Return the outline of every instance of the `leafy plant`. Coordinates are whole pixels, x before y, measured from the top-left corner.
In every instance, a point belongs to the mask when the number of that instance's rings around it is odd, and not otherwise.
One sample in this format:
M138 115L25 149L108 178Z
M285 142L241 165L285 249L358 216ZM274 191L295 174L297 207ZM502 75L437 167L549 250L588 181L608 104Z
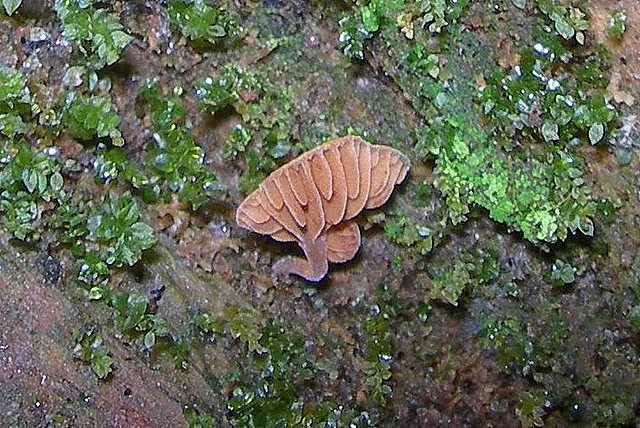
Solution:
M291 96L287 90L274 84L265 76L260 73L243 69L232 65L226 65L217 78L207 77L200 80L196 85L196 91L201 109L211 114L215 114L225 108L231 107L242 116L243 122L233 129L223 149L223 157L234 158L244 153L245 169L240 182L241 189L246 192L252 191L266 175L272 171L291 150L290 136L291 130Z
M420 75L425 73L437 80L440 71L438 63L438 56L432 53L428 53L423 45L418 43L414 47L407 56L406 64L415 73Z
M640 333L640 305L635 305L637 306L632 307L629 312L627 316L627 318L633 330Z
M156 183L159 187L159 194L177 193L180 201L189 204L192 209L196 210L212 199L220 195L223 190L214 173L204 164L205 154L201 147L197 145L185 123L186 117L186 112L178 95L181 91L176 91L173 96L162 98L158 84L149 81L140 97L149 104L154 133L154 143L148 147L146 154L149 180Z
M145 349L152 349L156 343L157 338L168 335L168 326L166 321L154 314L148 313L148 300L145 296L133 293L131 294L115 292L111 297L111 304L115 311L115 317L116 326L121 332L128 333L136 332L144 334L143 341Z
M561 260L557 259L552 266L551 279L554 285L567 285L573 283L575 279L576 268L567 263L566 263Z
M141 258L143 251L152 247L157 242L152 228L139 220L140 215L137 204L133 198L128 194L117 197L107 193L100 206L100 211L90 217L88 221L89 239L99 245L102 257L107 265L119 267L126 265L132 266Z
M75 44L82 53L88 58L90 65L97 69L115 63L119 58L123 50L134 38L123 31L123 27L119 21L118 17L104 9L94 9L95 0L56 0L54 8L64 27L63 37Z
M576 7L559 0L535 0L540 11L553 22L555 30L566 40L574 38L582 46L585 42L585 31L589 26L586 13L580 7Z
M598 51L586 58L583 65L569 67L575 77L569 78L557 71L564 65L562 58L566 58L567 52L558 40L541 31L540 36L541 43L534 46L535 55L528 50L522 51L520 65L508 74L499 69L488 76L487 83L481 94L484 112L502 132L505 147L510 148L514 138L522 137L534 139L541 137L548 143L557 142L564 146L575 145L581 141L589 141L592 145L602 141L607 131L617 117L615 108L607 102L605 97L606 77L606 61Z
M212 417L206 414L198 412L198 411L192 408L184 408L183 415L189 427L190 428L215 428L216 426Z
M489 316L484 322L480 335L484 346L496 351L495 360L498 367L502 370L508 373L518 370L525 365L528 347L526 333L518 320L511 318L497 320Z
M539 160L534 154L526 164L514 158L502 158L486 140L486 136L461 117L434 122L430 127L431 131L418 145L419 152L436 155L436 187L442 191L449 208L449 215L454 224L466 219L470 203L475 203L487 209L491 218L521 231L525 238L533 242L545 241L552 242L565 239L568 230L574 233L578 230L589 236L593 235L593 223L591 219L595 212L596 206L581 178L583 174L574 156L556 147L550 147Z
M387 237L396 244L410 249L414 251L418 254L425 255L431 251L433 247L433 232L428 228L424 226L420 226L413 224L407 216L400 214L396 215L385 220L384 230Z
M0 167L0 209L3 213L4 225L16 238L27 241L38 240L43 229L45 212L51 211L68 196L63 189L64 181L60 171L60 166L56 159L46 155L42 152L36 152L23 141L12 145L5 146L3 156L5 161Z
M106 96L86 96L76 93L70 93L66 101L66 106L63 117L63 123L68 133L73 137L83 141L89 141L98 138L102 138L109 137L114 145L119 146L124 145L124 140L118 128L120 121L120 117L114 109L110 98Z
M219 334L223 333L224 327L221 322L208 313L204 312L200 312L195 316L194 320L194 324L203 332L208 334L213 333Z
M621 39L626 31L627 16L624 10L620 10L612 13L609 19L608 28L608 32L610 36L616 39Z
M227 10L220 6L210 4L204 0L169 0L168 5L168 11L172 24L178 28L184 36L195 42L217 44L226 37L236 35L240 30Z
M75 345L73 349L73 353L74 357L86 363L89 363L95 375L100 379L105 379L113 370L113 360L109 355L104 345L101 335L93 328L79 330L76 334L74 338Z
M473 268L471 264L460 261L454 265L453 269L444 272L433 280L428 293L428 299L435 299L456 306L466 287L472 284L471 272Z
M543 393L535 391L534 393L528 392L523 393L516 409L516 414L520 421L523 428L527 428L540 427L544 426L543 416L545 415L544 407L547 400L545 398Z
M2 0L2 3L4 8L7 15L11 16L20 6L22 2L22 0Z
M0 66L0 133L8 137L12 138L19 134L26 133L26 125L22 117L29 112L32 102L29 90L26 85L25 77L18 71L4 66Z
M387 286L382 286L377 289L375 302L370 307L364 325L363 331L366 336L365 347L365 363L364 368L366 377L365 382L374 401L379 405L384 405L387 398L391 396L392 390L390 383L392 378L391 365L394 354L394 347L391 326L392 319L398 316L403 307L394 292L390 291Z

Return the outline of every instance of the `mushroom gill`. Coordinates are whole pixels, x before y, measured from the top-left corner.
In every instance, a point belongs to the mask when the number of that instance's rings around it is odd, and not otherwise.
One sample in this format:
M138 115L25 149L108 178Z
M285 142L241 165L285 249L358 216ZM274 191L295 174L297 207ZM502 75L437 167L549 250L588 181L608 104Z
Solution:
M356 255L361 243L360 231L354 219L363 209L372 209L383 205L389 198L395 186L404 180L410 167L409 160L397 150L386 146L369 144L357 136L347 136L329 141L303 154L272 173L242 203L236 211L236 221L240 226L255 232L268 235L280 242L296 242L302 249L306 258L288 257L277 262L272 269L278 273L298 275L310 281L320 281L328 272L328 262L337 263L349 261Z

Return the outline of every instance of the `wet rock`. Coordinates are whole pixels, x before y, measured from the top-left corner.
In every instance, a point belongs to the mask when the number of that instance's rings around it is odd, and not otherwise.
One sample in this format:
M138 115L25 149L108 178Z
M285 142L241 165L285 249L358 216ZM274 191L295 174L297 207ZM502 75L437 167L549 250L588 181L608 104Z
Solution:
M63 267L60 261L56 258L50 255L46 254L41 254L36 261L36 266L45 283L50 286L54 286L58 285L62 277L63 271Z

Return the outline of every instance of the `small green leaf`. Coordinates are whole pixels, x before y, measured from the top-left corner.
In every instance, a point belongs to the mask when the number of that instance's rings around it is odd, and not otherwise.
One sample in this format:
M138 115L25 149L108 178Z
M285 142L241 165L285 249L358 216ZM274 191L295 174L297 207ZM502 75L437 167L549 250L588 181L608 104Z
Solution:
M560 16L555 16L555 27L558 32L561 36L567 40L572 38L576 34L574 29L567 20Z
M374 9L370 6L366 6L362 8L362 18L364 29L368 32L373 33L379 30L379 21Z
M100 349L100 350L94 352L91 359L91 365L92 369L98 378L103 379L107 377L112 371L112 367L113 360L104 350Z
M601 141L604 135L604 125L601 123L595 123L590 127L589 132L589 138L592 145L594 145Z
M103 296L104 290L100 287L92 287L89 291L88 299L92 300L100 300Z
M594 234L594 226L592 220L588 218L583 218L582 220L581 218L579 225L578 224L579 229L584 235L589 236L593 236Z
M526 0L512 0L513 5L518 8L521 9L525 9L526 5Z
M22 0L3 0L2 2L7 15L11 16L14 12L18 9L22 2Z
M51 188L54 192L58 192L63 188L64 182L63 178L61 174L57 172L55 172L50 178L50 184Z
M558 140L559 140L558 130L558 126L556 123L552 122L545 122L542 126L542 127L541 131L544 138L547 142Z
M145 334L144 339L144 343L145 347L149 350L152 349L156 342L156 336L154 332L155 331L149 331Z
M27 169L23 171L22 178L24 184L26 188L29 193L33 193L38 185L38 171L34 169L35 170L31 170Z

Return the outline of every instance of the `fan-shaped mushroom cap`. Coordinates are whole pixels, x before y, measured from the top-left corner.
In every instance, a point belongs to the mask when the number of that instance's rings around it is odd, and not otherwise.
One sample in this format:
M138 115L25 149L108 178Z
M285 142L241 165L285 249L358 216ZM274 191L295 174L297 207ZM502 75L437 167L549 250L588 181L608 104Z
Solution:
M364 209L378 208L388 200L395 186L404 180L410 167L408 159L396 149L390 147L370 144L355 135L329 141L305 153L271 173L242 203L236 212L236 221L240 226L261 234L267 234L279 241L296 241L307 254L308 265L304 265L301 260L289 260L289 264L279 263L280 268L312 280L319 280L326 274L326 259L333 262L346 262L354 257L360 245L360 234L357 224L351 220ZM312 260L319 257L325 260Z

